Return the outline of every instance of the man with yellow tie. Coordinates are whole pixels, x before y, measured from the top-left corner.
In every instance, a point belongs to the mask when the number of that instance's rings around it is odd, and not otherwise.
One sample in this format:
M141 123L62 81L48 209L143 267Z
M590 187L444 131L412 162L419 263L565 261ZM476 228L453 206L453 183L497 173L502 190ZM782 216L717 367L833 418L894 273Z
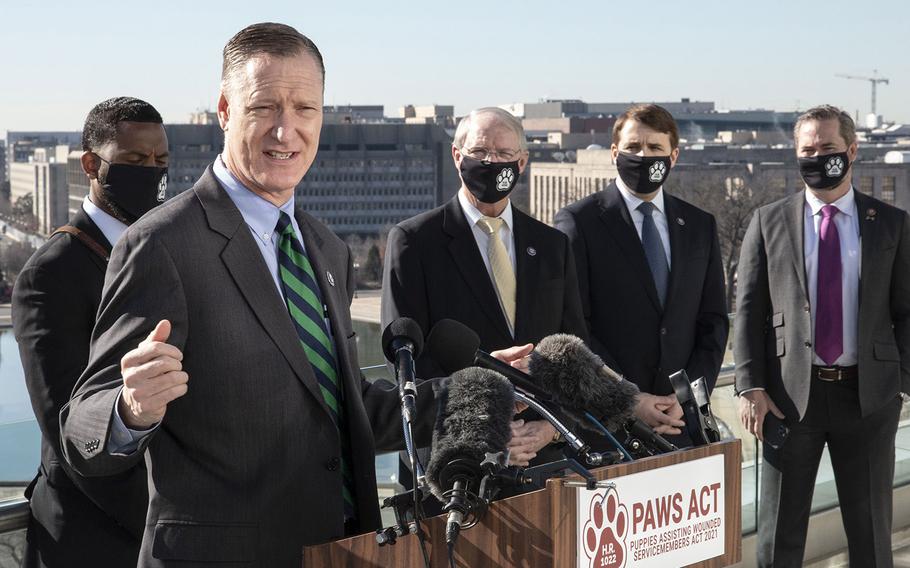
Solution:
M472 328L481 337L481 349L487 351L536 342L548 335L561 332L588 338L580 302L573 255L566 236L512 206L509 196L528 164L527 144L521 122L502 108L487 107L472 111L458 123L451 154L463 184L455 197L446 204L396 225L389 234L383 281L382 320L384 326L402 315L415 319L427 334L436 322L450 317ZM555 440L556 432L546 421L529 419L513 422L512 463L525 464L536 456L538 461L548 461L546 454L558 460L559 449L543 450ZM421 354L416 363L418 378L446 375L429 354Z

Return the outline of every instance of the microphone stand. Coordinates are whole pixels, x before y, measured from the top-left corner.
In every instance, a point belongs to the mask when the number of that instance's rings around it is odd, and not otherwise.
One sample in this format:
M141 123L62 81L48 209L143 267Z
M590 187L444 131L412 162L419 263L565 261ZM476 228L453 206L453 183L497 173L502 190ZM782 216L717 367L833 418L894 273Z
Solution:
M538 487L542 488L546 480L566 469L570 469L585 478L588 484L596 483L594 476L575 459L581 457L589 465L593 466L608 465L621 462L624 456L618 452L609 452L599 453L590 451L590 447L567 427L548 409L532 397L516 390L515 395L516 400L524 403L537 412L552 425L566 441L568 447L563 451L566 455L565 459L520 470L524 484L532 484Z
M396 350L396 376L399 393L403 435L414 481L412 491L397 494L384 500L382 508L392 507L395 513L396 525L377 530L376 539L380 547L387 544L395 545L398 537L410 534L417 535L426 568L430 566L429 556L425 544L425 535L420 524L421 516L421 507L427 483L423 467L419 460L413 439L412 420L416 413L416 384L414 374L414 360L410 345L403 345Z

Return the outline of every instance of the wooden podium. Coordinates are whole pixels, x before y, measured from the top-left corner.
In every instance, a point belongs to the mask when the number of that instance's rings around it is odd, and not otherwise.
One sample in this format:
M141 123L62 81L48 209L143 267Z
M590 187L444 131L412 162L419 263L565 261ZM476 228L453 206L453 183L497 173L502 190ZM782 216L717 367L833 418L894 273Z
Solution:
M578 516L577 483L583 478L574 476L549 480L545 489L494 502L476 527L461 532L455 551L457 565L472 568L487 567L570 568L578 565ZM723 490L721 498L724 512L722 554L688 566L713 568L731 565L741 561L741 440L735 439L683 451L600 468L591 471L598 480L607 480L716 456L723 456ZM303 567L423 568L424 564L416 536L410 535L399 539L395 545L378 546L373 532L343 540L305 548L303 554ZM444 534L446 516L437 516L424 521L431 566L441 568L449 567Z

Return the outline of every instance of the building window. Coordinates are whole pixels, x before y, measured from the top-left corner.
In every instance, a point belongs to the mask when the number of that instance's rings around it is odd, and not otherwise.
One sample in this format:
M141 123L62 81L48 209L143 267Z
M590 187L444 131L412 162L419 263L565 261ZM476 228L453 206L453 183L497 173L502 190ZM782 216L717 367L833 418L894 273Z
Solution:
M859 191L867 195L873 195L873 177L869 176L863 176L860 178Z
M892 205L895 203L895 194L896 178L893 176L883 176L882 181L881 200Z

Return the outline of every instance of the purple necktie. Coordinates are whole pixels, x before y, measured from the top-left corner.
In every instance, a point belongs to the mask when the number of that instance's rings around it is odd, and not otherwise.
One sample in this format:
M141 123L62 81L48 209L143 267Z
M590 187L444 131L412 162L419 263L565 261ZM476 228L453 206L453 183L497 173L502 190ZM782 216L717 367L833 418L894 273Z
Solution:
M819 233L817 284L817 307L815 317L815 351L826 364L832 365L843 352L842 264L839 237L834 216L840 211L833 205L826 205L821 210L822 216Z

